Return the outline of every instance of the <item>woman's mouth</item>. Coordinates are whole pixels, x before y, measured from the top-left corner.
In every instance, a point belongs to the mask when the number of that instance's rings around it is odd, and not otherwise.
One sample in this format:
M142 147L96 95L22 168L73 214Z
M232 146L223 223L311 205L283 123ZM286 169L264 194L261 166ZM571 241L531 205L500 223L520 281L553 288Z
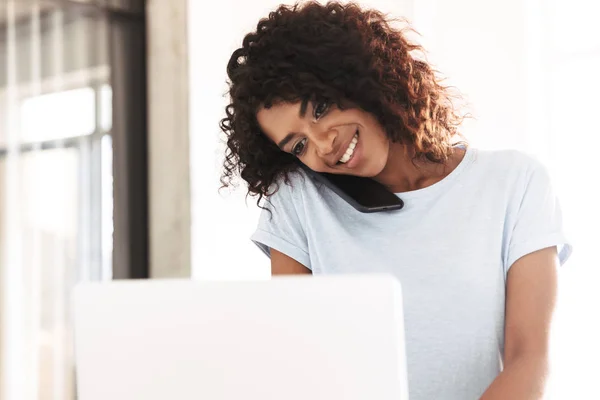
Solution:
M358 143L358 137L359 135L357 130L352 140L348 146L345 152L342 156L338 162L338 164L343 164L347 163L351 160L354 155L354 152Z

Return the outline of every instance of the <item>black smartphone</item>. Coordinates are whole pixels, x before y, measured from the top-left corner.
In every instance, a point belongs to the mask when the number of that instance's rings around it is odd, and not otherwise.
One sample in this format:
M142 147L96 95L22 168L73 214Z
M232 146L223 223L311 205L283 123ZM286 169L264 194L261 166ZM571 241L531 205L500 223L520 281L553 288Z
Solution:
M404 203L398 196L391 192L384 186L373 179L348 175L321 173L315 172L299 161L301 167L311 178L329 188L357 210L363 213L373 213L377 212L399 210L404 207Z

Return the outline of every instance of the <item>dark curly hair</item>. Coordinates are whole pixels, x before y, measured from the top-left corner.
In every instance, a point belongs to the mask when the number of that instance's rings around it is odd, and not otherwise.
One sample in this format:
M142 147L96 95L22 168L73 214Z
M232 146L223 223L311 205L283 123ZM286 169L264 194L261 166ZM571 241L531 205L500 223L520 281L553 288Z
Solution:
M453 138L462 119L456 112L449 89L441 85L434 71L427 62L414 57L413 51L422 51L421 46L411 43L406 37L406 29L395 29L385 15L375 10L365 10L354 4L308 2L291 6L281 5L266 18L260 20L255 31L246 35L240 48L234 51L227 65L231 102L226 108L226 117L221 120L220 127L227 137L227 147L221 181L224 187L230 186L238 174L248 183L248 195L258 195L258 201L278 190L275 181L283 176L288 182L288 173L297 168L294 156L282 151L263 134L255 116L261 106L269 107L278 102L294 102L309 99L325 99L341 107L348 103L359 107L375 116L391 141L412 145L417 158L439 163L446 161L451 151Z

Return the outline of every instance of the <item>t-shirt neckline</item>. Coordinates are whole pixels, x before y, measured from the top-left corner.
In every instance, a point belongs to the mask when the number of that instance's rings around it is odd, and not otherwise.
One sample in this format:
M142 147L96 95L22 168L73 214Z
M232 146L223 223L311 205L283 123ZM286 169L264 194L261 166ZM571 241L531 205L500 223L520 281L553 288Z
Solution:
M452 171L445 177L439 181L431 185L424 188L410 191L394 193L401 199L406 200L429 195L438 191L450 183L456 180L461 173L471 164L474 158L475 149L470 146L457 146L460 147L465 147L465 153L463 158L453 171Z

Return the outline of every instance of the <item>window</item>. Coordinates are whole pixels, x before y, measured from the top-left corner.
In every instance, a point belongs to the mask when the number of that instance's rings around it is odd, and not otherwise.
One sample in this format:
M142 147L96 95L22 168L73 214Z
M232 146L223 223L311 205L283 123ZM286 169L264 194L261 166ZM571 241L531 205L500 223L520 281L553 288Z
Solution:
M70 307L70 290L79 281L147 276L147 208L145 146L145 69L143 3L111 1L112 9L105 2L49 0L37 1L9 0L0 4L0 399L5 400L75 399L75 390Z

